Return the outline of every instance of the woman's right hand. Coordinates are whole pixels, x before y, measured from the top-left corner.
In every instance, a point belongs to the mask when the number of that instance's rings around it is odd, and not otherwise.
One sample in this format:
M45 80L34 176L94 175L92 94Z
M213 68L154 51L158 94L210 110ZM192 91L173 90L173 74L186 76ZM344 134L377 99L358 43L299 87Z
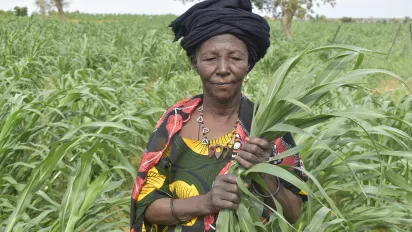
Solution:
M222 209L237 210L240 202L240 198L241 192L236 180L237 180L236 176L232 174L227 174L225 175L217 176L215 180L211 190L205 195L205 205L206 209L209 214L213 214L218 213Z

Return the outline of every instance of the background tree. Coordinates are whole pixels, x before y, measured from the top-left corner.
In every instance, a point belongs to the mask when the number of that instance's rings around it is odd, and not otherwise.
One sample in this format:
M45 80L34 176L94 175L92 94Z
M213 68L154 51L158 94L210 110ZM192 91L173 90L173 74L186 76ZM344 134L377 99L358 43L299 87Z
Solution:
M14 14L17 16L28 16L28 8L26 7L17 7L17 5L14 9Z
M309 13L313 13L313 9L314 5L319 6L321 4L329 4L333 6L336 4L336 0L252 0L255 6L256 6L261 10L271 13L275 18L281 17L281 29L289 40L292 36L292 25L293 17L296 16L299 18L302 18Z
M46 12L51 10L51 8L56 7L59 14L61 20L64 21L65 21L64 8L68 6L69 2L68 0L36 0L35 3L40 9L40 11L42 15L46 15Z
M68 2L65 0L53 0L54 4L58 11L60 17L62 21L65 21L64 11L63 9L66 5L67 7Z
M35 3L38 6L40 10L40 12L42 16L46 16L49 11L51 11L52 7L53 7L50 1L44 0L36 0Z
M15 16L20 16L20 7L16 7L18 6L14 7L14 12Z

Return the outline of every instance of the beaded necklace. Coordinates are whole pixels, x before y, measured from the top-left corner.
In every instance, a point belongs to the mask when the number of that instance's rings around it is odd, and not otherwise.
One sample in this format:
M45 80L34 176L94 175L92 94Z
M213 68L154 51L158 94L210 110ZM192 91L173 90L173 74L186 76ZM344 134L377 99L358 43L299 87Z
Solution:
M201 128L203 136L203 139L201 143L208 146L208 157L210 158L214 156L218 159L222 156L225 159L229 153L230 149L228 145L234 140L236 132L236 129L239 122L239 118L235 123L234 128L231 135L229 140L226 145L215 144L217 145L211 147L209 139L207 137L207 133L211 131L209 129L205 127L204 120L203 105L197 110L200 112L200 116L198 117L197 122L201 124Z

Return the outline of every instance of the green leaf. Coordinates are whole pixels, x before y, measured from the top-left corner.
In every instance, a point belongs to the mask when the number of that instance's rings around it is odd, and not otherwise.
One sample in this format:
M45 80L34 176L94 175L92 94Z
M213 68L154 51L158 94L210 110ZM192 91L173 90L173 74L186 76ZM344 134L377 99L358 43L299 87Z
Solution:
M88 192L89 196L85 195L90 178L92 160L93 154L100 148L100 144L97 140L94 145L86 152L82 155L81 160L78 164L76 170L72 174L70 180L69 185L66 191L62 205L62 211L60 217L60 227L61 231L73 231L77 222L85 212L81 212L81 207L88 208L87 205L92 204L87 201L91 194L98 194ZM68 218L66 218L66 213L69 213ZM99 187L100 188L104 186L104 184Z
M49 178L49 176L56 166L57 164L63 157L66 154L67 150L74 142L73 142L59 144L59 143L54 144L51 150L46 159L43 160L31 173L30 177L23 190L19 195L17 204L13 212L10 216L5 231L10 232L12 231L14 226L21 217L26 208L30 202L34 193L40 189L44 181Z
M365 55L362 53L361 52L358 56L358 58L354 68L354 70L359 69L361 65L363 62Z
M319 232L322 225L328 215L330 211L330 209L326 207L323 206L323 207L319 209L313 217L310 224L305 228L303 232Z
M239 219L239 225L242 232L257 232L257 231L254 226L254 221L253 223L252 219L249 214L249 210L253 210L254 209L250 209L248 210L245 205L244 202L246 199L242 199L242 200L237 211L237 215ZM230 230L227 231L231 231L231 228Z
M407 191L410 193L412 193L412 184L408 183L402 176L395 173L392 170L388 169L386 170L385 171L385 178L394 184L402 189L402 190Z
M341 56L333 60L315 79L313 86L319 86L327 84L331 82L349 65L350 61L354 59L358 54L356 53L350 53L350 54L343 56Z
M373 52L370 50L359 47L348 45L337 44L335 45L330 45L324 46L309 50L307 53L313 53L322 51L327 50L332 50L337 49L349 51L366 54L371 54L375 53L380 54L385 54L383 53Z
M338 83L352 81L359 81L361 77L364 77L368 75L377 74L385 74L399 81L405 85L409 91L410 92L412 93L412 90L404 79L398 75L392 72L386 70L378 69L359 69L346 73L348 74L343 75L339 78L334 81L334 82Z
M361 108L351 108L353 109L348 109L341 111L331 113L329 114L335 116L340 117L347 118L355 120L377 119L381 118L385 118L385 115L382 114L374 110L367 109Z
M182 225L180 224L178 224L175 229L174 232L182 232Z
M230 228L231 228L230 225L231 217L230 210L224 209L222 210L220 210L218 220L217 218L216 225L216 230L219 231L226 231L230 232L231 231Z

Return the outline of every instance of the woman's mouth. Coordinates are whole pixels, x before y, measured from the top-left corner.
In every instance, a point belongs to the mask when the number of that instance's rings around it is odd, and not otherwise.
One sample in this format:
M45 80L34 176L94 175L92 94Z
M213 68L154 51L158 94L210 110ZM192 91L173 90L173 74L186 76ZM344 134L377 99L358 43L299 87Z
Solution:
M234 84L232 83L213 83L214 85L221 86L228 86Z

